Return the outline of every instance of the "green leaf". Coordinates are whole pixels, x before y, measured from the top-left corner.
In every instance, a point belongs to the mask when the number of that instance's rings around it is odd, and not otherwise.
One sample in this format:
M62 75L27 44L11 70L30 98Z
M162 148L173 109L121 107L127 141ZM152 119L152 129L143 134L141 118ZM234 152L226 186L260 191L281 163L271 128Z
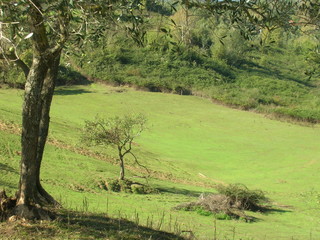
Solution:
M169 33L168 32L165 28L160 28L161 31L165 33Z

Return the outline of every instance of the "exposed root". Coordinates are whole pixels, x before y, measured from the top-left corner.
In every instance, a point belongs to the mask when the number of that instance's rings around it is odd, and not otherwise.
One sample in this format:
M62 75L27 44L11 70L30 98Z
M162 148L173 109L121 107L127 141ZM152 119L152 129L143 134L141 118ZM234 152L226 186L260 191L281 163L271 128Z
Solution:
M55 219L55 216L49 209L42 207L38 204L32 204L28 205L24 204L17 205L17 198L15 197L8 197L5 192L4 190L0 192L0 221L5 221L14 219L37 220L51 220Z
M56 219L55 218L55 216L50 211L45 209L38 206L28 205L18 205L14 207L13 213L14 215L20 217L18 218L23 218L29 220L48 220L48 221Z
M16 204L16 198L11 197L11 198L7 196L5 191L4 190L0 192L0 221L4 221L7 219L12 215L13 215L12 212Z
M56 208L57 208L61 207L60 203L55 200L42 186L39 182L38 184L38 192L39 198L40 198L42 203L44 203L41 205L47 205L52 206Z

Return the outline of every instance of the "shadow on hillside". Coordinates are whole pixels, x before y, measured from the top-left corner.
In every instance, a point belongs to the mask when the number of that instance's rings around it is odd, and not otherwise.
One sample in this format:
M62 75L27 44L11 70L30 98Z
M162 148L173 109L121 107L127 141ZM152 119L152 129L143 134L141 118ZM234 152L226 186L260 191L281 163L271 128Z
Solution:
M94 214L90 214L75 212L68 212L59 215L60 223L58 228L64 228L71 232L76 231L80 233L81 239L157 239L162 240L171 239L185 239L178 236L170 233L159 231L149 228L137 225L133 222L123 219L114 219L107 217L103 215Z
M293 78L293 77L282 74L280 70L267 68L253 62L249 61L244 61L238 68L245 71L254 73L262 75L270 76L274 76L281 80L288 81L296 82L297 83L307 87L313 87L315 86L309 83L310 82L303 81L297 78Z
M96 214L62 210L57 216L56 220L52 221L39 221L29 222L26 224L21 224L19 222L0 225L0 239L20 239L22 235L24 239L115 239L150 240L148 239L157 240L182 240L186 238L169 233L137 225L133 222L123 219L115 219L107 217L102 214Z
M267 215L274 214L281 214L285 213L292 212L292 210L286 209L282 209L270 207L264 207L266 208L261 208L261 210L260 210L263 214Z
M77 95L81 94L92 93L92 92L87 90L81 89L57 89L59 90L55 90L54 95L61 95L65 96L70 95Z
M60 65L59 68L58 75L56 79L56 86L75 85L88 85L92 83L86 76L77 71L73 70L69 67L64 66Z
M18 186L7 182L3 180L0 180L0 191L2 191L2 190L7 188L16 189L17 187ZM1 175L1 171L0 173Z
M226 67L214 61L211 61L210 64L204 65L205 70L206 69L210 69L213 70L218 73L224 76L225 77L232 79L236 78L235 77L235 74L230 71L229 67Z
M179 188L164 188L160 187L158 188L157 188L160 192L169 193L173 194L189 196L194 197L198 197L202 194L205 193L201 191L193 191L185 189ZM208 192L206 192L206 193L210 193Z
M1 163L0 164L0 171L3 171L1 170L14 173L17 173L17 171L13 168L5 164Z

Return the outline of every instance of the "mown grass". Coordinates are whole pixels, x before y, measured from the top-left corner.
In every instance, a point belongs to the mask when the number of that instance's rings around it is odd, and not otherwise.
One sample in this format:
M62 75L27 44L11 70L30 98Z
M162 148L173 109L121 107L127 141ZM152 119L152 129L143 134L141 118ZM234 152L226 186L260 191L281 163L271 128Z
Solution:
M148 180L151 185L162 190L160 194L136 195L121 193L110 193L100 189L96 184L99 180L118 176L119 168L114 164L115 150L94 147L88 150L105 154L106 158L97 158L78 152L71 148L60 149L60 145L48 144L43 162L42 179L45 186L67 209L81 210L117 217L121 217L136 221L138 213L139 224L172 232L177 230L192 231L200 239L209 239L214 237L214 219L194 213L172 210L174 206L184 202L194 201L202 192L214 192L212 186L216 183L244 183L251 189L262 189L273 202L274 212L249 214L259 219L253 223L232 220L228 221L216 220L216 230L218 239L249 239L316 239L320 237L319 190L320 130L318 124L309 127L271 120L254 113L226 108L199 97L134 91L129 88L115 88L95 84L88 86L61 87L57 89L52 108L52 121L50 137L58 140L66 145L81 148L79 137L85 120L92 120L96 114L106 117L128 113L143 113L147 116L149 130L136 140L135 151L141 163L153 170L153 176ZM13 194L18 181L19 147L19 136L0 131L0 169L1 173L0 184ZM8 89L0 91L0 120L20 123L21 100L22 91ZM132 166L128 172L128 178L144 175L144 171L137 166Z

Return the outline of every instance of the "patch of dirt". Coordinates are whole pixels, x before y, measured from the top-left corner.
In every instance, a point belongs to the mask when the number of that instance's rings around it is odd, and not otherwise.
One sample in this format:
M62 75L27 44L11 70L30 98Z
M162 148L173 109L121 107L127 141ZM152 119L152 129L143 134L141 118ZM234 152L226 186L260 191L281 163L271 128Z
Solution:
M13 134L21 134L21 127L18 125L11 122L8 122L0 121L0 130L3 131Z

